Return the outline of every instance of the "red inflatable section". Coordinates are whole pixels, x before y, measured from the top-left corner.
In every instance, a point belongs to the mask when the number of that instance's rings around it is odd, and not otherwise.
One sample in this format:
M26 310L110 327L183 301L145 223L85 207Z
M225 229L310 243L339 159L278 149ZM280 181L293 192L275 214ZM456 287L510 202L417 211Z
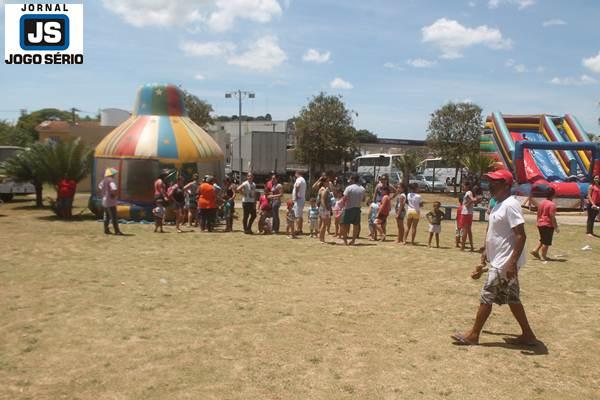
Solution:
M547 183L543 175L538 167L534 161L529 149L524 149L523 169L515 168L517 173L517 179L519 183ZM521 134L517 132L511 132L511 135L515 143L524 140ZM515 166L522 161L520 160L514 160Z

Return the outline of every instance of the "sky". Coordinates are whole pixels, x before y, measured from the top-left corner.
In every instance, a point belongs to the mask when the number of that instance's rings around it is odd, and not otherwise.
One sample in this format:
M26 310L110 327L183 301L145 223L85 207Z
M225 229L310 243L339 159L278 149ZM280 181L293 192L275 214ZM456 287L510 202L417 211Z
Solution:
M510 114L574 114L589 132L600 132L600 42L597 30L600 2L596 0L172 0L84 0L84 65L0 65L0 119L15 121L20 109L34 110L45 107L76 108L94 114L101 108L115 107L132 110L137 86L153 82L174 83L211 103L217 115L232 115L238 112L237 100L224 98L225 92L239 89L254 92L257 98L243 100L243 114L258 115L271 114L275 120L294 117L320 91L341 96L347 107L355 112L355 128L370 130L384 138L424 139L431 113L449 101L468 101L480 105L486 115L494 111ZM0 10L0 32L4 35L4 10ZM0 0L0 5L16 1Z

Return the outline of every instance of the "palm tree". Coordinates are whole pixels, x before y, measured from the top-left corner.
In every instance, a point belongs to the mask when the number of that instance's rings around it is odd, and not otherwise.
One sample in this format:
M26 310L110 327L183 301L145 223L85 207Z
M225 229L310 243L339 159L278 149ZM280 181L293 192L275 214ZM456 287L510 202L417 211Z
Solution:
M420 161L420 157L417 152L411 149L406 151L402 156L395 158L395 167L399 169L402 173L402 181L405 187L407 187L409 180L410 176L416 169Z
M43 207L42 195L43 184L46 180L46 169L42 161L45 153L45 146L38 143L25 150L18 153L4 162L2 166L5 175L18 182L30 182L34 185L36 193L36 207Z
M479 152L475 153L472 153L463 158L462 161L463 166L467 169L470 175L476 177L478 182L484 174L490 171L495 162L493 159L486 155Z
M79 138L75 140L63 141L52 144L48 144L44 146L44 155L41 160L46 169L46 182L57 186L64 179L72 179L78 182L87 176L91 170L92 160L92 149L84 144Z

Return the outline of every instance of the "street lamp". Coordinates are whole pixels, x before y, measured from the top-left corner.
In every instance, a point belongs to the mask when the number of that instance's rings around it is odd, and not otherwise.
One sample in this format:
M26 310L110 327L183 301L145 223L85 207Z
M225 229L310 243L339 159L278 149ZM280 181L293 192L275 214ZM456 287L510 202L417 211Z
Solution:
M225 94L225 98L237 97L239 106L238 122L239 126L238 137L239 164L239 170L240 184L242 180L242 169L243 165L242 156L242 125L241 121L242 113L242 101L243 97L247 97L251 99L255 98L254 92L245 91L237 90L238 91L226 92Z

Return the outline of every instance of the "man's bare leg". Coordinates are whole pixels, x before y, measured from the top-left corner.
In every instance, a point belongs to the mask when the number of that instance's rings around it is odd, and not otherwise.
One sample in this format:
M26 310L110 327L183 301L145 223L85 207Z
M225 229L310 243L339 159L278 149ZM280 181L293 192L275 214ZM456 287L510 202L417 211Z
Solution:
M513 315L517 321L523 333L516 340L517 342L525 344L531 344L536 341L536 337L531 328L528 321L523 305L520 303L516 304L509 304L510 309Z
M475 321L473 326L470 331L466 332L463 337L468 342L474 344L478 344L481 331L490 314L492 310L492 304L480 304L479 308L477 312Z

